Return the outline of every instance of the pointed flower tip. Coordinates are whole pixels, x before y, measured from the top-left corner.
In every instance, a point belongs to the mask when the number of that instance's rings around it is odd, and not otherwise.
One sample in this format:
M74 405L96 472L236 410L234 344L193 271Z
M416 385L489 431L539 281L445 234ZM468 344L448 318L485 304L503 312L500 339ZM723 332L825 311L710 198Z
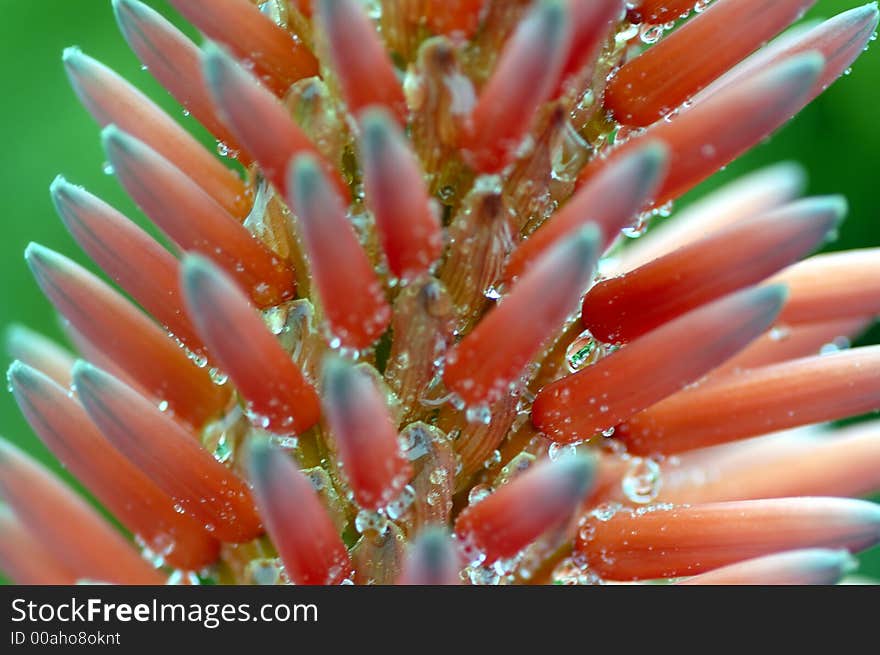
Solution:
M421 531L410 547L407 557L407 561L399 584L408 585L455 585L459 584L458 572L461 564L453 542L449 533L443 526L431 525Z
M185 290L188 297L197 298L204 285L217 277L218 273L217 267L208 259L200 255L192 253L186 253L181 260L181 279Z
M666 143L660 140L654 140L645 145L640 151L640 160L647 173L656 173L656 171L667 164L670 152L670 150Z
M817 51L811 51L795 56L778 66L777 72L781 79L785 80L792 79L802 79L803 83L806 88L810 88L819 76L825 65L826 60L822 53Z
M65 48L62 53L62 61L69 70L75 69L85 62L87 56L83 52L79 46L70 46Z
M250 439L247 445L245 463L248 473L248 478L252 480L261 479L265 479L273 454L273 447L267 438L258 438Z
M325 357L322 368L322 377L324 389L328 396L334 398L339 402L345 402L346 397L353 391L352 384L353 378L352 376L356 374L355 369L346 359L334 354L330 354Z
M19 360L15 359L10 364L7 370L7 379L10 383L15 384L24 381L28 374L30 367Z
M135 0L111 0L112 8L116 17L117 21L121 23L126 20L131 16L141 18L149 16L145 8L144 4Z
M61 256L54 251L42 245L35 242L30 242L26 247L24 253L25 260L35 274L39 273L37 269L59 263Z
M62 174L58 174L50 184L49 188L51 196L54 198L62 195L69 187L73 187Z
M218 44L211 40L206 40L202 46L202 56L203 68L208 85L213 89L218 89L222 84L223 80L230 69L235 63L231 56Z
M98 396L100 389L106 386L108 381L112 383L117 381L111 375L87 361L79 359L75 361L71 369L72 387L76 389L77 393L81 398L90 397L94 399Z
M360 117L366 147L372 150L380 150L389 138L391 132L394 128L394 122L391 116L385 109L376 106L372 106L363 111Z
M546 258L557 263L571 261L578 270L579 275L587 276L591 274L595 266L603 239L603 233L599 226L594 223L588 223L579 229L570 237L564 240L554 249L547 253Z
M789 289L787 284L773 284L767 286L759 287L746 292L751 295L752 301L757 305L765 305L767 315L775 315L779 313L789 296Z
M317 159L313 155L305 153L295 156L289 164L287 177L290 194L301 203L308 204L322 184L323 172ZM303 214L298 216L301 220L308 220L308 215ZM334 190L328 189L332 194L337 195Z
M583 452L575 456L562 459L556 466L556 473L560 480L566 480L570 486L571 497L576 500L583 498L592 487L596 476L597 460L595 456Z
M101 131L101 139L103 147L109 154L111 150L116 149L127 151L131 150L132 145L135 140L132 136L121 129L116 125L111 123L105 126Z
M43 374L43 373L22 361L16 359L11 362L7 370L7 380L16 399L20 401L22 396L26 396L33 393L39 393L41 389L46 390L45 384L51 380Z
M49 187L50 197L57 212L62 221L67 225L69 225L70 220L76 218L72 210L78 206L81 207L88 203L89 195L82 186L70 183L63 175L59 174L53 180Z

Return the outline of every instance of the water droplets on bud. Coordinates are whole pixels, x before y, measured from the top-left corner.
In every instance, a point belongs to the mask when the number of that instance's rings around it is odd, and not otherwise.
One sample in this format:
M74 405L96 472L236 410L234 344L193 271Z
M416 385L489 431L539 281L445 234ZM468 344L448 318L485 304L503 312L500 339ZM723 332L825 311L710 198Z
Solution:
M790 328L783 326L775 326L770 330L769 334L769 338L773 341L782 341L786 339L790 336L791 332Z
M224 373L217 368L213 367L209 369L209 376L211 380L214 384L218 386L222 386L226 384L228 380L228 375Z
M501 462L502 458L501 452L496 449L489 456L482 464L483 468L489 469L495 466Z
M502 292L499 288L494 285L491 285L483 291L483 295L488 299L494 301L499 300L502 296Z
M490 406L484 404L469 407L465 410L466 420L470 423L477 423L485 425L489 425L492 417Z
M406 485L396 499L392 501L386 506L385 510L389 518L393 520L398 520L405 514L416 498L416 493L414 488L410 485Z
M594 573L590 571L588 566L584 563L577 562L574 558L566 558L559 563L554 569L552 575L553 584L558 585L594 585L601 584L601 579Z
M249 561L245 569L245 576L252 584L259 585L277 585L282 583L285 577L283 565L279 559L271 558L260 558Z
M360 534L371 533L375 533L380 535L384 534L389 527L389 522L387 517L381 513L363 509L360 510L355 519L355 528Z
M240 155L239 151L228 147L226 144L221 141L217 142L216 150L219 156L226 158L236 158Z
M577 453L577 444L566 444L555 442L548 447L548 456L551 461L558 461L567 457L574 457Z
M282 449L291 450L297 449L299 445L299 438L293 435L272 435L269 439L272 444Z
M601 344L592 335L588 330L584 330L569 346L565 355L566 363L570 372L576 372L594 363L601 358L602 350Z
M643 25L639 31L639 36L642 42L649 45L658 42L663 36L667 28L666 25Z
M648 226L646 221L639 219L635 224L622 228L621 233L627 238L632 239L636 239L642 236L647 232Z
M263 429L267 429L270 424L270 420L268 416L259 413L254 410L252 404L248 403L245 408L245 414L252 424Z
M495 586L500 584L502 577L493 567L471 566L465 569L467 579L472 585L483 586Z
M445 483L448 478L448 473L446 469L441 467L438 467L431 472L429 476L429 480L432 484L436 485L440 485Z
M158 408L161 412L165 412L169 409L169 404L167 400L161 400L158 404Z
M102 172L106 175L112 175L116 172L113 166L110 162L105 161L102 165Z
M819 355L826 355L836 353L850 348L851 344L850 339L844 336L840 336L827 343L822 345L819 351Z
M622 489L626 497L634 503L645 504L652 502L660 491L662 481L660 465L656 461L650 458L635 457L631 461L621 484Z
M473 487L468 494L468 505L474 505L486 499L491 494L491 490L489 486L485 484L480 484Z
M232 456L233 452L231 445L225 435L221 435L217 442L212 454L216 460L221 463L225 463Z
M594 508L590 513L591 516L600 521L605 522L611 520L622 507L619 503L607 502L609 503L604 503Z

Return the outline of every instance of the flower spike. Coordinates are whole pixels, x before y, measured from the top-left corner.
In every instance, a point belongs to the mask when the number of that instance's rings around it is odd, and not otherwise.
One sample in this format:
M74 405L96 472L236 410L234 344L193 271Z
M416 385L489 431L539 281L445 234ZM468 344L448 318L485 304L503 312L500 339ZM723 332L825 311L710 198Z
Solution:
M318 20L318 27L326 41L330 64L341 88L342 95L351 113L356 117L369 106L376 105L384 107L404 125L406 121L407 111L403 90L392 63L373 25L360 3L355 0L316 0L316 16Z
M601 171L570 198L565 205L512 253L505 267L505 279L511 281L521 275L545 252L564 237L569 235L588 222L593 222L602 229L604 240L599 250L603 252L618 235L620 231L632 222L639 211L649 206L653 194L664 176L667 151L662 142L649 142L622 157L612 165Z
M836 584L848 572L855 568L857 562L847 550L806 549L769 555L726 566L688 579L679 583L683 585L828 585Z
M9 369L8 377L17 403L31 426L47 446L59 459L124 525L141 539L152 552L175 567L190 571L198 570L213 562L219 553L219 545L198 522L175 511L174 501L115 449L94 426L81 406L63 389L37 371L19 362L14 362Z
M6 349L9 355L15 360L19 360L39 371L51 379L64 389L69 388L72 380L71 375L71 369L75 360L72 354L51 340L21 325L13 325L8 330L6 336Z
M864 501L834 498L816 498L804 497L682 506L661 505L644 511L621 509L610 518L587 516L579 533L576 550L588 560L591 569L609 580L633 580L672 577L696 574L741 561L786 550L804 548L843 548L853 551L865 549L880 541L880 506Z
M410 280L427 271L440 256L443 243L440 222L430 201L419 165L396 126L383 110L370 109L363 114L362 123L361 153L364 160L365 194L366 202L374 216L391 273L402 280Z
M258 509L283 562L287 576L295 585L326 585L339 584L353 574L352 565L348 552L311 482L282 451L272 447L266 440L252 440L249 446L246 463Z
M469 118L462 145L471 164L482 173L494 173L500 171L511 161L528 131L540 105L548 99L559 79L568 54L571 39L568 11L563 0L541 0L523 21L504 49Z
M754 217L778 208L796 199L805 187L805 173L799 165L791 163L783 163L768 167L747 175L696 201L666 221L655 226L622 252L620 262L612 271L616 274L626 272L733 225L742 220Z
M868 316L880 313L880 249L874 248L817 255L786 269L771 279L771 283L786 284L790 290L790 297L780 316L780 321L784 324L835 320L840 318Z
M874 319L862 317L854 317L814 323L802 323L788 326L782 325L775 327L757 339L741 352L728 360L711 374L717 378L729 374L818 354L823 347L829 345L836 346L842 340L847 343L852 341L868 328Z
M595 338L610 343L629 341L684 313L736 290L759 282L813 250L836 228L846 212L846 201L837 196L806 199L717 232L709 237L678 250L622 276L606 280L593 287L584 299L582 317L584 324Z
M60 584L71 585L76 583L76 575L72 572L45 547L23 524L10 508L0 504L0 569L17 585L47 585Z
M410 547L403 573L397 583L403 585L460 585L459 571L461 567L460 559L452 540L444 528L434 526L426 529L419 535Z
M170 94L231 152L239 153L240 149L233 135L218 116L203 76L201 65L201 52L193 42L160 14L139 0L113 0L113 8L117 22L123 35L142 63ZM250 163L244 155L238 154L237 158L245 167Z
M695 310L649 333L594 364L541 389L533 405L532 421L538 429L554 442L575 442L589 439L699 379L767 329L779 312L785 297L784 286L751 289L737 293ZM643 384L633 385L632 380L643 380ZM688 357L681 357L681 352L688 352Z
M166 333L127 302L106 284L67 258L32 242L25 251L25 258L42 290L55 306L91 344L99 344L104 355L112 359L145 390L157 400L167 402L169 409L179 418L197 427L220 412L229 397L229 390L213 384L207 370L198 368Z
M349 191L334 165L324 160L314 144L293 120L284 105L270 93L247 71L219 47L209 42L203 47L202 64L209 90L221 117L249 156L259 164L262 175L270 181L281 195L287 195L287 167L292 158L298 154L308 153L320 161L323 169L345 199L349 199Z
M298 367L265 325L257 311L240 288L207 259L194 255L187 255L183 261L180 284L189 313L220 367L229 375L248 403L248 410L261 427L282 434L299 433L311 427L319 418L319 402L316 392ZM242 349L242 344L247 344L247 349Z
M678 197L766 137L788 120L807 102L810 91L823 70L824 61L820 53L811 52L792 58L752 76L682 111L670 121L659 122L615 150L605 159L595 160L586 166L578 179L581 185L599 170L645 140L663 140L670 149L669 173L657 192L654 200L657 207Z
M376 510L386 506L397 498L412 476L411 466L401 452L397 429L387 407L384 396L365 372L340 359L331 356L325 364L323 372L324 409L341 468L359 506L369 510Z
M296 215L295 222L309 258L309 264L331 332L347 347L358 349L369 347L384 332L390 321L391 313L381 285L349 220L342 200L333 188L313 157L302 155L292 161L289 173L290 204Z
M116 449L155 483L161 490L174 499L183 512L195 519L220 540L237 543L252 540L262 531L247 485L220 463L198 443L193 434L155 405L113 377L88 363L80 361L74 367L74 380L81 403L91 419Z
M527 366L547 343L572 310L591 281L599 252L600 232L594 225L588 225L561 242L540 259L528 273L522 277L497 306L491 310L469 334L446 355L443 379L449 389L458 395L469 406L494 403L504 395L523 373Z
M630 10L630 16L634 22L645 22L651 24L662 24L676 20L688 14L694 8L695 4L693 0L642 0L635 3L635 8Z
M631 453L675 453L798 426L833 420L877 410L880 406L880 345L786 362L730 376L681 392L634 416L617 430L616 436L626 442Z
M178 263L174 256L137 225L105 202L58 176L49 188L56 210L67 228L79 244L106 273L191 351L205 356L204 347L183 310L177 287Z
M272 306L293 298L295 281L292 268L230 216L206 194L180 174L179 170L144 143L111 125L102 132L104 147L118 178L145 213L182 248L201 253L213 259L233 276L261 307Z
M591 2L584 2L580 0L568 0L567 5L572 26L572 39L560 79L563 84L568 77L579 72L594 59L601 44L607 37L621 15L624 5L623 0L595 0Z
M163 583L162 575L151 567L128 542L89 505L40 464L4 439L0 438L0 494L13 510L28 532L38 540L64 568L70 571L77 580L88 580L119 584L156 585Z
M869 421L835 432L784 433L774 437L762 437L682 454L679 458L679 465L666 467L663 474L664 480L658 499L663 502L709 502L812 495L858 497L868 496L880 490L880 426L877 421Z
M297 37L278 27L254 5L247 0L170 0L171 4L209 38L225 45L241 60L250 64L261 81L277 95L283 96L295 81L318 74L318 63L314 56Z
M754 74L758 71L795 55L811 51L819 52L826 60L825 66L810 95L810 99L816 97L844 73L864 50L875 33L880 15L875 2L842 13L810 29L795 31L791 34L785 34L751 56L716 81L695 98L695 102L739 80Z
M605 105L622 124L640 127L650 125L676 108L801 16L816 0L716 0L712 5L646 51L619 69L611 79L606 90Z
M88 111L102 127L113 124L133 135L170 160L189 178L233 216L243 218L250 208L244 184L233 171L226 168L205 148L142 93L110 69L75 48L68 48L64 53L63 60L74 90Z
M499 559L512 557L543 534L562 525L571 518L594 483L596 465L593 457L581 455L538 464L479 502L468 506L458 517L455 524L455 532L465 551L473 551L488 566Z

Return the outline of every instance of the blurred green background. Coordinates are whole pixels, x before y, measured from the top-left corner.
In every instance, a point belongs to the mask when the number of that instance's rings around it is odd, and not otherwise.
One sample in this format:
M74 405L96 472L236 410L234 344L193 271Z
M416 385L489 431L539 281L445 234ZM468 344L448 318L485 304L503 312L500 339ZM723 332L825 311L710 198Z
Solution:
M22 257L23 249L34 240L90 265L53 213L47 186L58 173L89 189L143 224L143 220L112 177L103 173L103 157L95 124L77 102L68 85L61 62L62 49L73 44L107 64L141 88L189 128L206 138L194 120L186 117L140 65L117 31L109 0L0 0L0 132L3 148L0 152L0 198L5 234L0 240L0 329L12 323L22 323L63 341L49 302L42 297ZM859 59L851 75L843 78L772 139L733 164L678 203L678 207L745 172L785 159L801 162L809 174L809 193L841 193L849 199L851 211L838 239L829 249L880 246L880 177L880 131L876 116L877 90L880 86L880 48L875 47ZM23 421L9 392L0 394L0 434L29 450L65 475ZM827 17L856 5L859 0L819 0L807 17ZM862 557L861 573L880 579L880 548ZM150 5L181 24L165 1L149 0ZM880 335L875 329L862 341L877 342ZM192 36L195 32L181 25Z

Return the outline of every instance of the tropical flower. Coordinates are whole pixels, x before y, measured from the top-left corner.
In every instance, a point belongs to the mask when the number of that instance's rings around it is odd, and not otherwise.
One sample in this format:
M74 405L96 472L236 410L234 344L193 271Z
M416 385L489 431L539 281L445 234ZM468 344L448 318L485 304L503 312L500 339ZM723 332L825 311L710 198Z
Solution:
M12 331L9 382L23 413L45 444L130 534L129 540L80 497L10 442L0 444L0 567L17 582L388 584L393 583L565 583L681 579L689 583L830 583L849 570L851 555L880 541L880 506L855 498L880 489L880 428L873 422L834 432L820 424L880 408L880 347L842 348L880 313L880 251L866 250L806 257L832 235L847 209L841 197L800 198L802 174L789 164L760 171L666 220L671 202L769 135L847 70L873 37L879 15L874 3L820 23L791 28L812 0L455 0L170 0L208 39L200 49L154 10L136 0L113 0L121 31L146 68L218 139L221 161L119 75L75 48L63 53L73 90L100 125L109 166L137 204L170 241L167 249L107 203L60 177L50 187L55 206L73 237L128 297L62 255L32 243L25 258L83 359L22 328Z

